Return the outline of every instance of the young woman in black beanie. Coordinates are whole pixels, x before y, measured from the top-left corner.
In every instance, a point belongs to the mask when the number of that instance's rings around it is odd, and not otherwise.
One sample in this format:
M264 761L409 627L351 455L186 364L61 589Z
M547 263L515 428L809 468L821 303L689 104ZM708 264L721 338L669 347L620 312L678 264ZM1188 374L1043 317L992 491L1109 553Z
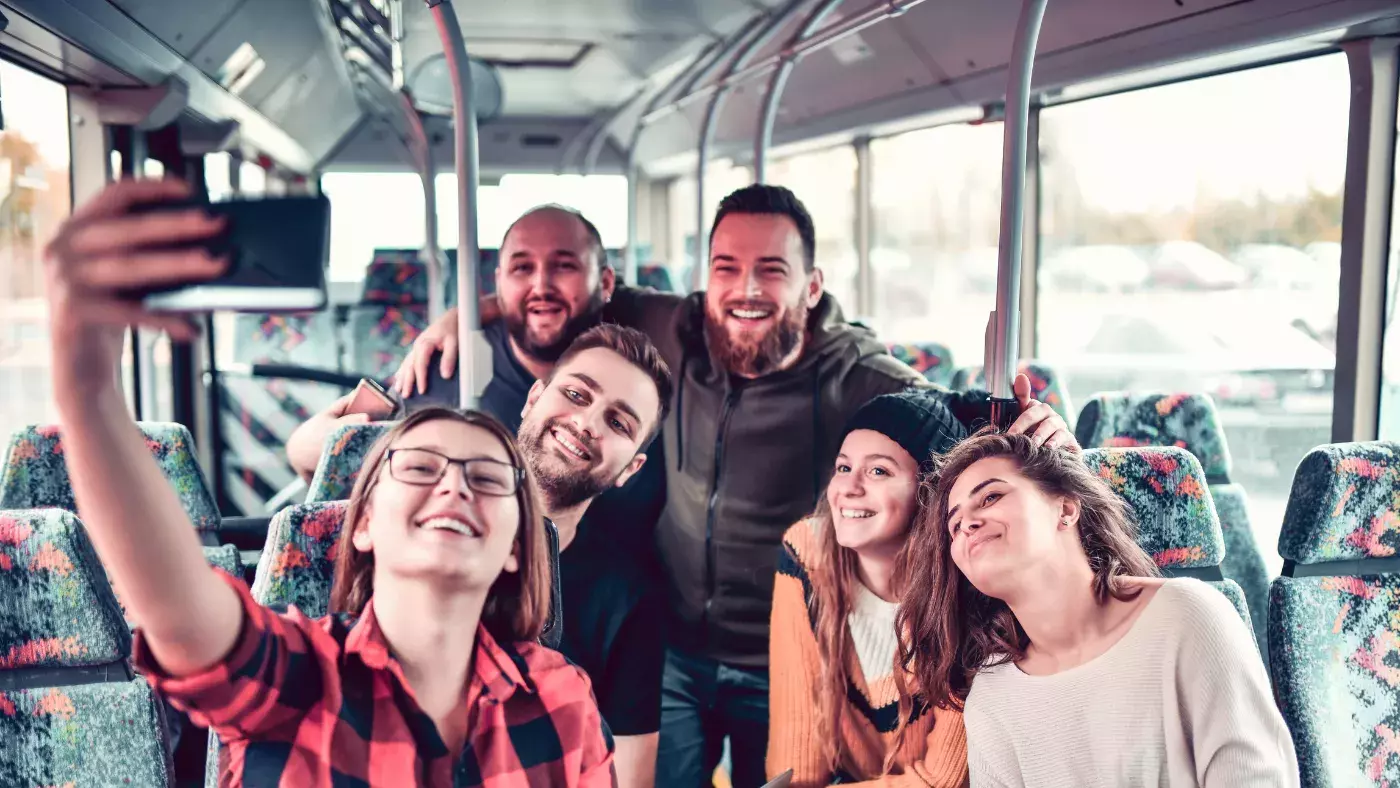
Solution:
M960 786L967 778L966 743L960 711L926 707L916 700L901 702L895 674L897 639L894 624L898 594L896 571L910 527L920 510L920 483L933 466L933 457L949 450L969 433L949 407L952 393L923 387L874 398L847 423L832 479L813 514L787 531L775 583L770 642L770 696L767 770L770 778L791 768L793 788L878 780L882 786ZM1024 416L1011 428L1056 445L1077 446L1044 405L1028 398L1029 382L1018 376L1016 388Z

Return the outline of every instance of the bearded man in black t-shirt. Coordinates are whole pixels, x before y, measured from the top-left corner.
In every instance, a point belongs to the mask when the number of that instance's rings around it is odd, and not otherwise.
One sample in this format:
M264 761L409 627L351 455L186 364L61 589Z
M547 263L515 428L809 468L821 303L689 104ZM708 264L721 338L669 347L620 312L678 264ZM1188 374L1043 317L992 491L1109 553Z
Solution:
M652 785L659 731L661 677L664 655L660 629L662 613L642 565L620 559L610 529L579 523L593 500L606 491L623 486L647 461L646 450L664 419L671 399L672 379L665 362L642 332L604 323L584 333L571 344L548 375L531 386L517 437L526 463L542 494L545 514L557 528L560 551L557 603L562 605L562 638L558 649L590 676L601 711L616 738L617 772L622 786Z

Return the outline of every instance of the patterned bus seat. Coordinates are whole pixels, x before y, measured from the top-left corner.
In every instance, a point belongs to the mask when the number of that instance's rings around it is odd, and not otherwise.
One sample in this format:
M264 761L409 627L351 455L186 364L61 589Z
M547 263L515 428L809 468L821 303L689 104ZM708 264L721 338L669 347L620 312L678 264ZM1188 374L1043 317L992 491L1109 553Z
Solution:
M132 674L128 661L132 639L103 570L81 524L71 512L52 508L0 512L0 742L0 786L110 785L167 785L173 775L164 711L145 680Z
M360 425L351 424L338 427L327 436L317 468L310 483L305 503L313 503L348 499L370 447L393 425L389 421Z
M1400 786L1400 553L1400 443L1370 442L1327 445L1311 451L1297 467L1279 541L1279 552L1285 559L1284 575L1273 580L1269 595L1270 665L1278 701L1294 739L1304 786Z
M1138 526L1138 542L1167 576L1194 576L1221 590L1235 605L1243 620L1252 627L1250 616L1236 584L1223 578L1219 566L1226 550L1214 503L1208 491L1200 464L1193 455L1177 447L1140 447L1136 448L1098 448L1085 451L1085 463L1130 505Z
M12 436L0 486L0 509L24 509L53 507L73 512L77 509L63 452L63 443L57 425L23 427ZM199 532L211 533L217 530L220 518L217 505L195 457L192 436L186 427L176 423L142 422L137 425L145 437L147 447L174 488L185 511Z
M1062 417L1071 428L1075 425L1074 414L1068 394L1068 387L1063 377L1050 366L1034 359L1022 359L1017 366L1018 372L1027 376L1031 386L1031 397L1046 404ZM980 389L986 390L987 386L983 368L979 366L960 368L954 375L949 387L959 390Z
M934 342L891 343L886 347L893 356L924 376L928 381L943 385L949 385L954 369L951 351L947 346Z
M1215 503L1226 545L1226 553L1221 566L1224 576L1238 583L1245 593L1261 653L1268 653L1266 618L1269 575L1249 517L1246 493L1241 485L1230 483L1231 457L1216 408L1209 395L1176 393L1133 394L1114 392L1097 394L1086 404L1079 417L1076 432L1078 441L1086 448L1117 446L1177 446L1193 454L1202 465Z

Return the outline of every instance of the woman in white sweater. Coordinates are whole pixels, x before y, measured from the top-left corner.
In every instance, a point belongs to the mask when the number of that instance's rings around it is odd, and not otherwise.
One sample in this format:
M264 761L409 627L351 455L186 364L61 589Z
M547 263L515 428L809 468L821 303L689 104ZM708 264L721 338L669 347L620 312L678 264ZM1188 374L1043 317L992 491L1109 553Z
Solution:
M1073 453L1037 445L1033 437L984 433L961 444L944 458L931 499L909 545L912 571L900 609L901 659L933 704L964 707L971 786L1201 786L1298 786L1299 773L1291 737L1272 699L1268 679L1249 630L1223 595L1198 580L1160 578L1154 564L1137 544L1127 506Z

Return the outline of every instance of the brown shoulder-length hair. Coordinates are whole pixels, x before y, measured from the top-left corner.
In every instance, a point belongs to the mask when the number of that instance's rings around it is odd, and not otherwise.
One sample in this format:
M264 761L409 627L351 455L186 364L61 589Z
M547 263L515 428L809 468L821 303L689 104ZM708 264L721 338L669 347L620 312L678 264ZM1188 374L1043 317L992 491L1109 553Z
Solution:
M359 615L373 594L374 553L357 551L351 540L355 529L368 514L368 504L384 470L389 449L398 438L419 425L444 419L486 429L504 447L513 467L526 468L514 437L497 419L485 413L431 405L414 411L372 444L352 491L346 517L339 540L329 611ZM516 538L519 568L516 572L502 572L490 589L480 621L495 638L511 641L535 641L541 636L549 614L551 583L547 539L537 503L539 497L530 475L523 472L517 495L521 517Z
M909 671L927 702L939 707L961 709L976 672L984 666L1023 659L1029 640L1006 602L981 594L954 565L946 519L950 492L960 475L980 459L1010 457L1020 473L1046 495L1067 497L1079 503L1078 535L1093 574L1092 589L1098 604L1106 604L1110 597L1122 600L1135 598L1140 590L1122 582L1121 577L1158 577L1157 566L1136 542L1137 528L1127 504L1085 465L1082 456L1064 449L1036 445L1029 437L984 431L963 442L945 455L928 481L930 503L916 519L908 547L902 600L896 619L899 636L899 664Z

